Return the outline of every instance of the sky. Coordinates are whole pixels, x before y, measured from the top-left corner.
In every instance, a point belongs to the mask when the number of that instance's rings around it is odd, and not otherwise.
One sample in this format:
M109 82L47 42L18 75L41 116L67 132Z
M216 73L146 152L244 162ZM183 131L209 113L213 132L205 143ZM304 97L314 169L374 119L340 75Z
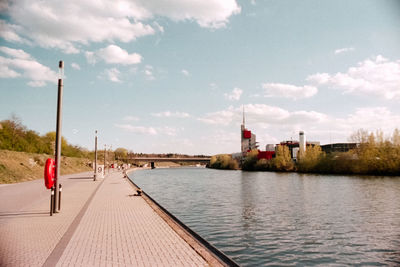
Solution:
M97 129L100 147L124 147L134 152L153 153L217 154L240 152L240 127L243 107L246 115L246 127L256 134L261 150L266 144L298 139L298 131L304 131L308 140L319 141L323 144L349 141L350 135L359 129L371 131L381 130L389 137L395 128L400 127L400 0L337 0L333 1L307 0L303 1L287 0L95 0L44 0L40 1L18 0L0 0L0 120L10 119L12 115L19 117L24 125L42 134L56 129L58 62L64 60L63 122L62 134L70 143L94 150L94 134Z

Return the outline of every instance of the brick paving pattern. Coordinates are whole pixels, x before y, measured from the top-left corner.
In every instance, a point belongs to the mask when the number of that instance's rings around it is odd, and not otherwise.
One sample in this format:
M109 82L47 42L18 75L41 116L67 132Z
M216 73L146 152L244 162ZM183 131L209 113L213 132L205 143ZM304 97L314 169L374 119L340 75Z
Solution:
M35 196L34 199L26 200L23 195L7 196L15 199L15 206L21 206L17 209L13 209L9 204L3 206L0 198L0 266L42 266L45 261L66 231L73 220L99 183L88 179L72 179L70 180L65 178L63 182L62 208L62 212L51 217L49 215L50 191L44 190L44 181L38 181L28 182L28 186L39 192L39 196ZM8 185L1 188L0 195L5 190L15 190L18 194L18 189L21 185ZM18 202L23 202L27 202L23 205L18 205Z
M167 225L141 197L131 196L134 192L128 181L122 177L120 173L114 173L108 176L96 194L59 261L57 266L207 266L206 262L181 238Z
M62 205L62 212L49 217L49 192L44 189L43 181L35 181L13 185L0 186L0 266L42 266L51 255L57 254L55 248L61 247L61 251L52 265L63 266L207 266L206 262L175 232L166 223L141 197L132 196L134 190L121 173L115 172L108 175L103 182L99 181L95 182L88 178L89 174L62 177L63 188ZM98 189L76 228L69 228L90 197ZM63 247L60 239L70 241ZM65 232L71 232L73 237L66 238Z

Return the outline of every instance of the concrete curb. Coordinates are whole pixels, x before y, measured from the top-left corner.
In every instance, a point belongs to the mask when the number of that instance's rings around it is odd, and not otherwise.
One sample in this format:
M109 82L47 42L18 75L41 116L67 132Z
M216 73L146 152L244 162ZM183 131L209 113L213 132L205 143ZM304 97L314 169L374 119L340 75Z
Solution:
M153 199L149 195L142 191L142 197L150 206L171 228L194 249L210 266L240 266L238 264L204 239L202 237L192 230ZM129 178L127 178L132 186L136 189L141 189ZM129 173L138 169L134 169L127 172Z

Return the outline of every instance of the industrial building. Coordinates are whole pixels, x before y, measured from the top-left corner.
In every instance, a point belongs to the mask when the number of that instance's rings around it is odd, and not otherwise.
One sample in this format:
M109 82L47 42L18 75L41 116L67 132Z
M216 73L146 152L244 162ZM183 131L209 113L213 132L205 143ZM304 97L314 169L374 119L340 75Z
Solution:
M241 152L243 153L247 153L247 152L258 148L258 146L256 140L256 135L254 134L249 130L245 128L245 119L244 110L243 112L243 121L241 127Z
M325 153L342 152L347 152L358 147L358 144L356 143L332 143L334 144L330 144L322 145L321 148Z
M267 144L264 151L258 150L259 146L256 140L256 135L249 130L245 126L245 114L243 109L243 121L241 125L241 152L232 154L233 158L239 160L237 161L242 161L248 152L256 149L258 152L257 159L265 159L269 160L275 157L276 151L278 145L287 146L289 150L291 158L295 161L299 159L301 155L305 153L308 146L320 146L322 151L326 153L339 152L346 152L352 149L357 148L358 144L356 143L343 143L327 144L321 146L319 141L307 141L305 133L302 131L299 132L299 140L283 141L276 145L272 144Z
M266 151L260 151L258 148L258 143L256 140L256 135L251 132L250 130L246 129L245 124L245 114L243 109L243 121L241 127L241 158L244 158L249 151L257 149L258 153L257 158L260 159L268 159L266 160L272 159L275 155L275 149L274 145L267 147ZM232 156L233 158L237 158L240 156L236 154L233 154Z

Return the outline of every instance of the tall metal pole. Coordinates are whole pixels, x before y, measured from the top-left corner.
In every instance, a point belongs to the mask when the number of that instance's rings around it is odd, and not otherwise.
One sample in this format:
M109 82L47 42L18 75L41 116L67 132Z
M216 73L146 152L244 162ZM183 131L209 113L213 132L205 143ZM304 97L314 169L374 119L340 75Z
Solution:
M60 171L61 149L62 126L62 106L63 84L63 69L64 65L63 61L59 61L59 74L60 76L58 80L58 94L57 111L56 134L56 147L55 160L56 164L55 177L55 192L54 199L53 212L56 213L58 212L57 208L58 206L59 198L58 200L59 194L59 183Z
M110 153L112 153L112 145L110 145L109 152ZM109 167L108 170L108 174L110 170L110 169Z
M106 160L106 143L104 146L104 162L103 173L105 177Z
M97 129L95 132L95 157L94 172L94 181L98 180L97 179Z

